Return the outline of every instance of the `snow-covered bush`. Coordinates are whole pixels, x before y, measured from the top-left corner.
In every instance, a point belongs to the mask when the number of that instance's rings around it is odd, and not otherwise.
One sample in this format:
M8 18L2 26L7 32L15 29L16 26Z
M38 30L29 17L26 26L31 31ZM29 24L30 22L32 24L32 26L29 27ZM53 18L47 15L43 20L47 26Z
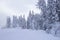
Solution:
M55 22L55 23L50 26L52 26L51 33L52 34L57 36L60 36L60 26L60 22ZM59 35L58 35L58 34L59 34Z

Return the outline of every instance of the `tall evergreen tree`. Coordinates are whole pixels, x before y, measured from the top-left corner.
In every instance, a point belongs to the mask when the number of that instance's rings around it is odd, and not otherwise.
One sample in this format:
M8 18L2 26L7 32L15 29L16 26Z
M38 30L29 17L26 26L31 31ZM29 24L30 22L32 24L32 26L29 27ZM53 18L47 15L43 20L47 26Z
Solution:
M13 16L12 26L14 27L18 27L17 26L18 22L17 24L18 21L17 16Z
M43 20L43 23L42 24L44 25L42 26L45 31L47 28L49 29L51 27L49 25L55 22L57 22L58 19L58 14L56 13L56 0L49 0L47 1L47 4L46 4L45 0L40 0L38 1L38 5L37 5L39 9L41 9L42 12L42 20ZM47 6L46 5L47 5Z
M43 25L42 24L43 29L45 29L47 28L44 28L45 22L47 19L47 8L45 0L39 0L37 5L40 10L42 11L41 14L42 14L41 17L42 23Z
M58 15L58 20L60 23L60 0L56 0L56 12Z
M7 19L7 27L10 28L11 26L11 20L9 16Z
M33 23L32 22L34 14L33 16L32 11L29 11L29 15L27 19L27 29L32 29L32 25Z
M43 17L44 18L46 18L46 4L45 0L39 0L37 5L39 9L41 9Z
M24 16L22 16L24 17L20 16L18 22L19 27L23 28L24 30L26 27L26 21Z
M48 17L49 23L53 23L57 21L58 19L58 14L56 12L56 1L54 0L48 0L48 4L47 9Z

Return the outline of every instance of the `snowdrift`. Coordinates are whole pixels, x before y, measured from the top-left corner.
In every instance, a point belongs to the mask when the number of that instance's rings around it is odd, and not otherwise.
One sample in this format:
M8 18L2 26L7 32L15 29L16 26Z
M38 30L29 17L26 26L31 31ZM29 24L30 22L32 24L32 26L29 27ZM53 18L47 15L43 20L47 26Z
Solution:
M28 29L30 30L26 29L14 28L10 29L0 29L0 40L60 40L60 38L52 36L51 34L47 34L46 32L42 30L37 30L39 31L35 30L32 30Z

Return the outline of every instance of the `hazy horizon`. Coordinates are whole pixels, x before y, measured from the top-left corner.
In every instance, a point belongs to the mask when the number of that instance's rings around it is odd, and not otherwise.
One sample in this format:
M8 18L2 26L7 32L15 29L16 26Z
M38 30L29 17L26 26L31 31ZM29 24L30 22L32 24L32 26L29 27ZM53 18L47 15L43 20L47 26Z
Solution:
M33 10L35 14L38 13L40 13L40 11L37 7L36 5L38 1L39 0L0 0L0 26L7 24L6 23L6 17L8 16L12 17L12 15L18 16L23 15L25 15L25 19L27 19L28 15L30 10ZM2 17L2 18L1 19L1 17Z
M33 10L35 13L39 13L39 10L36 8L36 4L38 0L0 0L0 27L1 25L5 25L6 22L6 16L12 16L13 15L19 16L19 15L25 15L25 18L27 18L28 14L30 10ZM38 10L38 11L37 10ZM37 12L36 11L37 11ZM2 18L1 17L2 17ZM4 23L3 23L4 22Z

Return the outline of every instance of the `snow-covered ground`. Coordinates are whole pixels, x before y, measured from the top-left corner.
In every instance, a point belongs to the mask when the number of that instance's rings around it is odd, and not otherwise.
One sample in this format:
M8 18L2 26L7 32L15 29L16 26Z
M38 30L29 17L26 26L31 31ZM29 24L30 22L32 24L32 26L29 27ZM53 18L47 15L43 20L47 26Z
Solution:
M54 37L53 35L49 34L48 35L45 31L41 30L32 30L28 29L30 30L17 28L13 28L11 29L0 29L0 40L60 40L60 38L58 37Z

